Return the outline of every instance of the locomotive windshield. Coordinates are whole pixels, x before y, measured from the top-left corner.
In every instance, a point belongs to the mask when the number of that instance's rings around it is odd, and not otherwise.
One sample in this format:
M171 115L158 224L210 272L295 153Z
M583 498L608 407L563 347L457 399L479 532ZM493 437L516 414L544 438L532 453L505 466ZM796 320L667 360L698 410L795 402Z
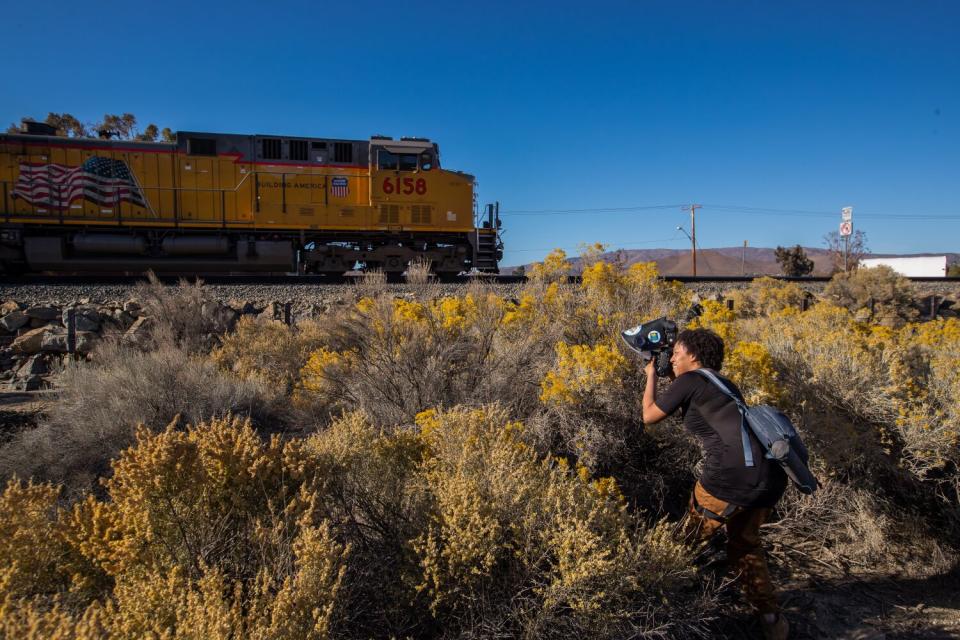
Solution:
M433 153L429 151L425 151L419 154L415 153L395 153L385 148L381 148L377 150L377 169L382 170L415 171L419 168L422 170L429 170L433 168L434 164L434 157Z

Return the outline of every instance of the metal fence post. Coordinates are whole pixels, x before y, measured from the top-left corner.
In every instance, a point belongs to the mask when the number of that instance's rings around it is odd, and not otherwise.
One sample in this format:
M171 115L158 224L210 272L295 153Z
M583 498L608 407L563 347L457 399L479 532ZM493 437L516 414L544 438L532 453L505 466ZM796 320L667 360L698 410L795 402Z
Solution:
M292 323L292 303L286 302L283 308L284 323L289 327Z
M66 326L67 330L67 352L72 355L74 355L76 351L76 311L73 307L67 310Z

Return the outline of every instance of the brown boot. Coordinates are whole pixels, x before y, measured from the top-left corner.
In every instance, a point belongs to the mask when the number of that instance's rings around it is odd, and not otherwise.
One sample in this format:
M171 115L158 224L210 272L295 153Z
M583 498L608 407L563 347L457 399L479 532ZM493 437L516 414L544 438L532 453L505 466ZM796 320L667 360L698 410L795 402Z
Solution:
M786 640L789 635L789 624L786 619L781 613L777 613L774 621L768 623L766 615L759 616L764 637L767 640Z

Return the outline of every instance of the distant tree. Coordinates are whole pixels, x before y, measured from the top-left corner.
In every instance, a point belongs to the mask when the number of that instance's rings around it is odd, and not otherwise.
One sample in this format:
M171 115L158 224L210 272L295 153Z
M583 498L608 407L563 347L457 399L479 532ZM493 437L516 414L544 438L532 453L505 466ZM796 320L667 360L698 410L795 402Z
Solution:
M792 248L786 248L778 246L775 251L775 256L783 275L797 277L809 275L814 270L814 263L806 254L803 248L798 244Z
M161 130L153 123L147 125L143 132L138 132L136 127L137 119L135 115L130 113L116 114L105 114L99 122L86 125L72 114L49 112L43 122L55 128L57 136L76 138L87 137L95 135L101 138L112 138L122 140L155 141L159 138L166 142L175 142L176 136L168 126ZM6 133L21 133L22 125L12 124L6 129ZM30 117L25 117L20 121L25 122L36 121Z
M159 130L157 125L151 123L145 128L143 132L136 136L136 139L142 141L147 141L152 142L156 141L159 134Z
M871 252L867 246L867 238L864 232L857 230L850 236L846 246L846 260L847 270L856 270L861 259ZM845 244L844 239L836 230L824 235L824 242L830 254L832 273L844 272L844 258Z
M526 275L525 269L526 268L522 265L519 266L514 268L512 274L514 276L516 276L521 277Z
M84 137L88 136L86 126L75 117L68 113L57 114L53 112L49 112L43 122L55 128L57 136L70 137ZM20 125L12 124L6 130L7 133L20 133L24 122L35 122L35 119L28 117L23 117Z
M113 114L105 114L100 122L95 124L93 128L97 133L99 137L107 139L112 138L123 140L129 140L134 137L136 129L136 117L130 113L125 113L121 115Z
M947 271L946 275L949 277L960 277L960 262L954 262L953 264L949 265Z
M50 111L45 119L45 123L54 127L57 131L57 136L74 137L85 137L88 135L85 125L71 114L67 113L58 114Z

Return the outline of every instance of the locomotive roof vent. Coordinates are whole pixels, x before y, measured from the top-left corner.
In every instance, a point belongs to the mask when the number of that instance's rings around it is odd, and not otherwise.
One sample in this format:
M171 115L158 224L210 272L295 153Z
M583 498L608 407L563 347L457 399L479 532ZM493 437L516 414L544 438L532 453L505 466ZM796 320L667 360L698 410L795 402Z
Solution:
M430 142L429 138L421 137L414 137L404 136L399 139L402 141L426 142Z
M389 136L383 135L373 135L372 137L371 135L371 140L393 140L393 138Z
M55 136L57 132L57 128L44 122L39 122L31 120L23 120L21 123L21 133L31 135Z

